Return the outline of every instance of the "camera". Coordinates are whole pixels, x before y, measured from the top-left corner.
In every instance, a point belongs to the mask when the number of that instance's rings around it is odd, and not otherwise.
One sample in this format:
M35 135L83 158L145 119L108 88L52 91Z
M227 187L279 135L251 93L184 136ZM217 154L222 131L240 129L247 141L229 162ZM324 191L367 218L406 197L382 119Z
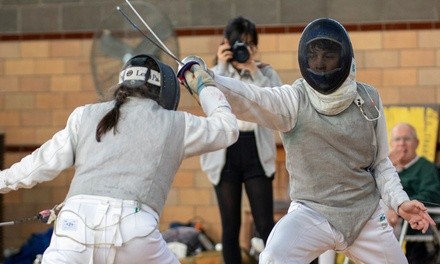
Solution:
M232 46L233 60L238 62L240 63L244 63L249 59L250 55L247 44L237 40Z

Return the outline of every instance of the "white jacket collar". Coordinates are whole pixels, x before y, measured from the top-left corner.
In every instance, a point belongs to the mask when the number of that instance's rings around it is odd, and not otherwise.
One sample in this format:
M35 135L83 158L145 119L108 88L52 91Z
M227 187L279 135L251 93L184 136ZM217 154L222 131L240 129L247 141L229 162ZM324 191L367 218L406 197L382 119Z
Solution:
M326 95L320 93L315 90L304 80L302 80L305 87L306 92L313 106L319 113L327 115L336 115L347 109L357 96L357 86L355 78L356 69L355 65L355 61L353 57L350 73L348 77L341 86L334 92L330 94Z

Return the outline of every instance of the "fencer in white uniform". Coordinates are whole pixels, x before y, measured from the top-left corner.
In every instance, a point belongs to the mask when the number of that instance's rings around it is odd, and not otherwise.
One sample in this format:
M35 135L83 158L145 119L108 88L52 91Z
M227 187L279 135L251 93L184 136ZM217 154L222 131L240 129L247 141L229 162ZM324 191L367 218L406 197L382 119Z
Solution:
M409 199L402 187L395 169L388 158L387 130L382 104L378 91L369 85L355 81L356 67L351 42L345 28L337 21L323 17L308 24L302 34L299 44L298 59L302 77L290 85L262 88L233 79L215 75L208 71L197 70L193 73L199 78L214 81L227 97L237 118L263 125L280 132L286 155L286 166L290 179L290 197L292 201L288 212L274 227L259 260L262 264L299 263L309 263L328 250L341 251L358 263L390 263L401 264L407 261L379 204L380 198L410 223L412 228L426 231L430 224L435 224L421 202Z
M79 107L72 112L65 127L35 151L10 167L0 172L0 192L4 193L21 188L30 188L39 183L53 180L64 170L73 166L75 171L64 205L58 215L50 245L43 255L43 263L79 263L162 263L179 263L178 259L168 248L158 228L159 218L175 175L183 159L227 147L238 139L238 125L229 105L221 91L214 87L199 86L197 92L206 117L198 116L182 111L176 111L180 95L179 83L172 68L149 55L138 55L128 61L120 74L120 82L115 91L113 100ZM187 75L189 83L192 75Z

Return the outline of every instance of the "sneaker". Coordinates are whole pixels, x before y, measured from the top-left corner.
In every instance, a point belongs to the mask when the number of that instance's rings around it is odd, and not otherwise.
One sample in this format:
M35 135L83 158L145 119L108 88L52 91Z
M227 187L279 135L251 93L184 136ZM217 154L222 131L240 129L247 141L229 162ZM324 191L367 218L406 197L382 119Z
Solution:
M265 247L264 242L261 238L255 237L254 236L251 240L251 248L253 248L257 253L261 253L264 249Z

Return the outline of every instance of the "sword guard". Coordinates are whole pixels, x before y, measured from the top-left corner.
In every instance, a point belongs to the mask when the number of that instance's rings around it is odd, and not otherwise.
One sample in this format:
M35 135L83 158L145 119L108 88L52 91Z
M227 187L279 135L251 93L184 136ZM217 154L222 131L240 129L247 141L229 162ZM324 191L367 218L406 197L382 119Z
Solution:
M203 59L197 56L191 55L186 57L181 61L182 63L178 68L177 76L180 82L183 83L185 79L184 76L185 72L191 69L191 68L194 64L198 64L199 65L205 70L207 69L206 64Z
M178 68L177 77L179 81L189 92L193 97L195 96L193 92L189 87L186 81L184 76L186 71L190 71L191 67L196 64L200 65L203 69L203 70L207 70L206 64L203 59L199 57L194 55L192 55L185 57L182 61L181 60L182 64L180 64ZM198 102L197 98L196 99Z
M191 69L192 66L199 63L195 61L191 61L189 62L188 62L181 67L180 68L178 71L177 76L180 82L183 82L185 80L184 75L185 72Z

